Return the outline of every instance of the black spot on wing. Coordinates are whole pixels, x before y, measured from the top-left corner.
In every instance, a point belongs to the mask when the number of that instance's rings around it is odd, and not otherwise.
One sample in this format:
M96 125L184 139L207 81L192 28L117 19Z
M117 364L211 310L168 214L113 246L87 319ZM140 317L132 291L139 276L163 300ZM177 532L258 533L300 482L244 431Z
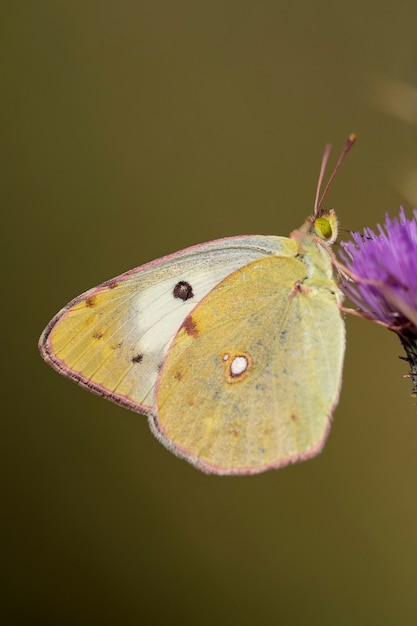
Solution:
M131 359L132 363L141 363L143 359L143 354L137 354Z
M194 297L192 286L188 282L184 281L179 281L175 286L173 290L173 296L184 301Z

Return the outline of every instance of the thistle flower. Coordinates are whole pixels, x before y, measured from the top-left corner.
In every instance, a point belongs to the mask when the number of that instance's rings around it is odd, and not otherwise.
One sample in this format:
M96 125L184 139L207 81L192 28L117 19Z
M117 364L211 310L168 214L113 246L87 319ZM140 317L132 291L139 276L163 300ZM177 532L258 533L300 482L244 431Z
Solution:
M377 233L367 227L363 234L352 233L353 242L341 242L344 250L341 254L348 275L352 277L352 282L346 281L342 287L345 293L359 308L358 314L362 316L380 323L398 334L406 353L406 359L411 367L411 376L413 384L413 394L417 394L417 209L413 213L413 218L408 220L401 206L399 218L390 219L387 214L384 228L379 225Z

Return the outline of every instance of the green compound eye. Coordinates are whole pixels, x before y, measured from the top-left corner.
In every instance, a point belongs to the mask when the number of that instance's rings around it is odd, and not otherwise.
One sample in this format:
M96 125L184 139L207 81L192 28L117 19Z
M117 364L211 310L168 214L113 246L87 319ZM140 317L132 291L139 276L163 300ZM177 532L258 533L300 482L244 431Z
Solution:
M324 217L320 217L315 220L314 225L314 229L317 235L322 239L328 241L333 237L333 230L329 220Z

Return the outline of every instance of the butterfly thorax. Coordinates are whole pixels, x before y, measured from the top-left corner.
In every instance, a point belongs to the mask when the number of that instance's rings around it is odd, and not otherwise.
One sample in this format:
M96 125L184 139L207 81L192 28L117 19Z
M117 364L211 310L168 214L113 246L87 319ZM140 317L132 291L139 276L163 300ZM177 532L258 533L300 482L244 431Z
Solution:
M298 253L297 257L307 267L307 277L305 284L311 287L327 288L333 291L337 291L338 300L342 302L342 295L337 288L338 277L338 273L335 269L333 262L334 255L332 249L332 245L337 237L338 229L337 218L333 209L326 212L322 212L317 218L313 215L307 218L301 228L296 230L291 233L290 237L296 241L298 245Z

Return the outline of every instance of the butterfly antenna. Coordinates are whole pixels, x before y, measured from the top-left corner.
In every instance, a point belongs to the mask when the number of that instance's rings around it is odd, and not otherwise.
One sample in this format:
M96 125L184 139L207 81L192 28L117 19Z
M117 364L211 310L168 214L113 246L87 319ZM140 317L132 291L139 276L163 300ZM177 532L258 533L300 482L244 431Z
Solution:
M320 171L318 180L316 193L314 205L314 216L317 216L319 212L319 201L320 191L324 175L332 147L329 143L325 147L323 154Z
M351 134L348 139L344 148L338 160L319 200L320 189L326 167L331 150L331 146L326 145L323 155L319 177L314 207L314 216L316 217L320 215L320 211L322 204L333 181L339 169L347 154L356 141L356 134Z

